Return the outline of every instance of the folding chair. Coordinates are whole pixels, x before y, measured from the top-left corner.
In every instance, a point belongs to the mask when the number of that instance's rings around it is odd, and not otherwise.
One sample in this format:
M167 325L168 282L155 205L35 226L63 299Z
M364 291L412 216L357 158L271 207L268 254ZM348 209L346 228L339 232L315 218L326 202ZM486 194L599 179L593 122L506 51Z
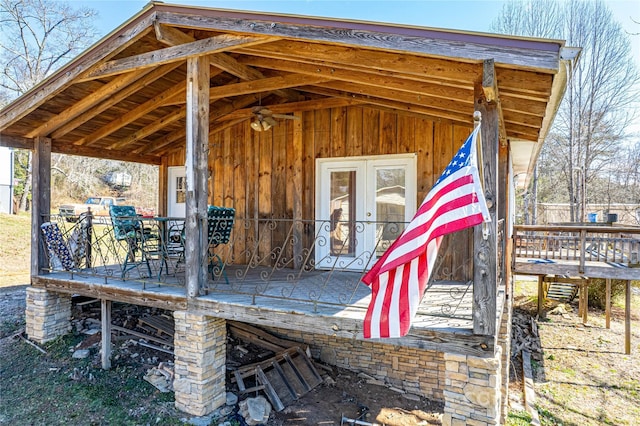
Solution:
M123 262L121 279L125 279L125 273L141 264L146 264L148 272L150 277L152 273L148 257L148 252L146 244L148 240L158 239L157 235L153 235L149 231L145 230L133 206L117 205L113 205L109 208L115 239L126 244L127 253ZM138 252L140 255L137 260Z
M229 283L222 259L215 251L216 247L222 244L228 244L234 223L235 215L235 209L215 206L208 206L208 233L209 255L209 261L208 270L211 275L212 279L215 279L216 273L223 275L227 284Z

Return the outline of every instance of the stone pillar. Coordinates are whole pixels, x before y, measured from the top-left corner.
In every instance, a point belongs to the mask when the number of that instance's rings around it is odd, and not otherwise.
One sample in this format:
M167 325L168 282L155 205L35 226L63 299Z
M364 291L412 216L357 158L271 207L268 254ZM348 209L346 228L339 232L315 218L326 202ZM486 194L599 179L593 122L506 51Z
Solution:
M226 399L225 376L226 346L226 320L182 311L175 311L174 316L175 322L174 345L175 369L174 387L176 408L187 413L197 416L207 415L225 403Z
M29 338L38 342L43 343L49 341L66 334L71 330L71 295L53 292L44 289L32 287L27 287L26 294L26 309L25 313L26 321L26 332Z
M500 424L501 391L501 369L502 349L498 346L494 357L486 358L445 353L445 386L444 390L445 406L442 424L446 426L461 426L466 425L479 426L496 425Z
M510 378L509 375L511 348L512 314L512 296L507 296L505 303L498 337L498 344L501 348L502 352L501 363L501 377L502 381L501 386L501 393L502 401L500 411L500 424L505 424L508 412L509 393L508 395ZM510 292L510 295L514 294Z

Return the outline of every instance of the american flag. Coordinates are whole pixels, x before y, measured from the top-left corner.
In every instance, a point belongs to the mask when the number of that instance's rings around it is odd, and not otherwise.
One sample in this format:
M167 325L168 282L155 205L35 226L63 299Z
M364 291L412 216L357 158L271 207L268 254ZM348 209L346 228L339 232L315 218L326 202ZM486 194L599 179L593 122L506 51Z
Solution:
M365 338L379 338L402 337L408 333L432 272L443 235L455 232L491 220L481 186L477 164L476 145L479 134L479 126L477 126L457 153L425 198L414 217L401 234L361 280L372 288L372 297L365 317L363 330Z

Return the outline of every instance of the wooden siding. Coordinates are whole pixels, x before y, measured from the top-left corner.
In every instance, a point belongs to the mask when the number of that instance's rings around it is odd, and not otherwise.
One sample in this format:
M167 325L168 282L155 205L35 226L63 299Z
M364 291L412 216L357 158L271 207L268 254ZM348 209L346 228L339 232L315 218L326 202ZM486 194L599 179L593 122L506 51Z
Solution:
M236 208L237 218L266 218L315 220L315 159L321 158L408 153L417 153L417 204L418 206L472 129L445 123L437 123L426 119L358 106L350 106L299 113L300 121L281 119L270 131L258 132L251 130L248 120L218 132L211 128L209 160L209 204ZM464 231L444 238L442 250L445 255L443 267L456 266L451 279L469 279L472 264L470 231ZM269 239L261 235L260 253L265 254L284 243L286 237L285 230L275 229ZM169 159L170 166L184 164L184 150L171 152ZM239 226L233 231L242 233L242 239L254 240L260 232L254 229L243 229ZM300 147L295 146L294 128L298 124L301 128ZM242 262L243 250L241 244L234 249L235 258ZM313 237L313 229L306 229L304 235L306 239Z

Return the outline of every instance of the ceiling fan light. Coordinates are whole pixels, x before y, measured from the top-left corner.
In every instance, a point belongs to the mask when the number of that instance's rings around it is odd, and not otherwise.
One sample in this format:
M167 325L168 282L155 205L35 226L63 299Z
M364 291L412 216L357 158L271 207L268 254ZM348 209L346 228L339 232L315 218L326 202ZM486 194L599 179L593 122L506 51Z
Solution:
M272 124L271 124L265 120L261 121L261 122L263 130L269 130L272 126Z
M261 123L257 120L254 121L252 121L250 125L253 130L258 131L263 131Z
M267 122L270 126L275 126L277 123L275 119L270 116L265 116L267 117L264 117L263 121Z

